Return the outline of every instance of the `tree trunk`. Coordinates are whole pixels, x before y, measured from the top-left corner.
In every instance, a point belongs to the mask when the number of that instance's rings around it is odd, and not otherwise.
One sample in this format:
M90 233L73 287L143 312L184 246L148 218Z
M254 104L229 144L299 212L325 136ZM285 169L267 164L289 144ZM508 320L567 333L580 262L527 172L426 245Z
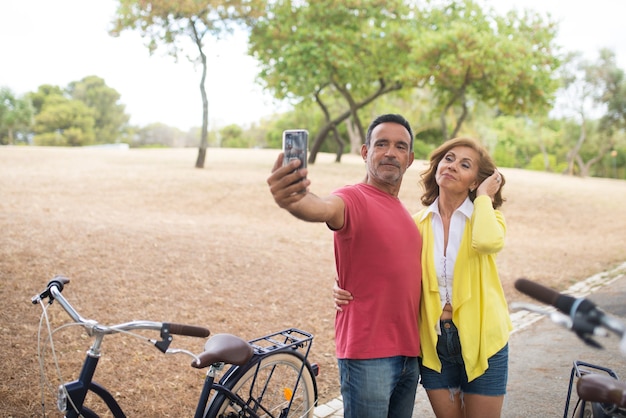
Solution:
M334 119L326 122L315 137L310 151L308 163L314 164L317 155L323 143L332 129L348 118L353 112L349 110L344 112ZM379 80L380 86L378 90L361 102L355 104L357 110L369 104L378 97L389 92L401 89L403 84L399 83L395 83L391 86L387 86L384 80Z
M335 162L337 163L341 162L341 157L343 153L345 146L345 142L342 140L336 125L333 128L334 136L338 146Z
M362 124L358 115L358 111L359 107L354 100L348 89L333 82L334 85L346 100L348 102L350 109L353 123L356 127L358 134L361 139L361 143L363 143L365 139L365 133ZM384 86L384 82L382 85Z
M209 118L208 99L205 87L205 83L207 72L207 58L203 51L201 42L202 36L199 36L194 23L192 21L191 25L198 50L201 58L202 66L202 73L200 85L200 89L203 107L201 135L201 139L195 166L197 168L204 168L206 154L208 143L208 122Z
M349 138L350 148L350 154L356 155L360 155L361 144L363 144L362 139L358 134L357 130L354 126L353 122L349 119L346 123L347 130Z
M468 114L467 102L463 97L462 106L462 112L458 119L457 120L455 128L451 136L451 138L455 138L458 134L462 125Z
M330 123L331 121L330 117L330 113L326 105L322 101L320 95L321 91L326 86L323 86L317 90L315 94L315 99L322 111L323 112L326 123ZM332 125L332 131L333 129L335 139L338 144L338 149L336 158L336 162L340 162L341 156L343 152L345 145L340 136L336 125Z
M339 116L333 120L327 121L325 125L321 128L317 134L314 139L310 150L308 163L315 164L316 157L322 145L328 134L336 125L342 122L350 116L350 111L346 111Z
M468 67L463 84L453 95L445 106L440 115L440 119L443 141L453 138L458 134L464 121L468 114L467 103L465 98L465 94L467 87L470 83L470 68ZM446 120L446 114L453 107L455 102L460 99L461 101L462 111L461 115L457 119L452 135L448 136L448 130Z
M538 132L538 145L542 154L543 158L544 166L544 170L548 172L553 172L552 167L550 167L549 155L542 136L543 119L541 117L539 121Z
M611 141L607 141L599 150L596 156L590 159L585 163L579 153L576 154L576 160L579 166L580 170L580 177L588 177L592 166L598 162L602 160L612 147Z
M580 134L575 146L570 152L568 156L568 164L567 175L574 175L575 162L580 159L579 152L586 138L586 121L585 117L581 113L582 121ZM581 172L584 167L580 167Z

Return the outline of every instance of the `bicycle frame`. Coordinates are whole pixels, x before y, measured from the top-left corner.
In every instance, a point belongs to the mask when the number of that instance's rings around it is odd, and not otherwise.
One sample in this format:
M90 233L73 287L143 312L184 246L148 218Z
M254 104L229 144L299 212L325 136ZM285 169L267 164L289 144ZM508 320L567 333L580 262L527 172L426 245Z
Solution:
M94 357L87 355L79 376L77 380L61 386L59 390L57 405L59 409L67 411L66 418L77 418L81 416L89 418L96 418L97 414L83 405L88 392L92 392L102 399L115 418L122 418L126 417L119 404L106 388L92 381L99 359L99 357ZM71 403L72 407L68 409L67 404L68 400ZM81 411L80 415L75 411ZM64 401L66 405L62 405Z

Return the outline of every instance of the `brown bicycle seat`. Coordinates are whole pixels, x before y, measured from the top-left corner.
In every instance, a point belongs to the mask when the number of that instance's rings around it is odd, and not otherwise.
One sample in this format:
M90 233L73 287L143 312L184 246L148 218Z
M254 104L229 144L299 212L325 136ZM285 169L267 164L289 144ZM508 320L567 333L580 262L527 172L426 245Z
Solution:
M222 362L227 364L242 365L249 361L253 354L253 347L245 340L231 334L216 334L205 343L204 352L199 355L197 360L192 361L191 366L199 369L207 367L213 364Z
M614 404L619 407L626 407L626 382L620 381L608 376L592 373L581 376L578 380L576 385L578 396L582 399L586 401Z

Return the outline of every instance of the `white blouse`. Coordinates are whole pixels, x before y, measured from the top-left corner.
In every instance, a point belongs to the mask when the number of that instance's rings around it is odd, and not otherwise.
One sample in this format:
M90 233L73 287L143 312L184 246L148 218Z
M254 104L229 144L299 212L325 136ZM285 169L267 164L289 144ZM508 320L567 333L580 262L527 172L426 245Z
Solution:
M439 196L429 207L428 212L433 212L432 221L432 226L434 234L434 252L436 272L437 275L442 308L447 304L452 305L453 272L466 222L471 219L474 207L473 203L468 197L455 211L451 217L447 248L444 248L444 231L442 219L438 207Z

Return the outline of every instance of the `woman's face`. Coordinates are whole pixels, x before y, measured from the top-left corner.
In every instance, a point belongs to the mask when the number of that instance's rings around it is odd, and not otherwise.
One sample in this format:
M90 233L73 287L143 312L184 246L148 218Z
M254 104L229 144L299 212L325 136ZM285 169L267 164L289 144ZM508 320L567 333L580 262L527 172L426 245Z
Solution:
M437 166L436 177L436 181L440 189L455 193L462 193L469 194L469 190L474 190L478 185L477 179L479 168L479 155L474 149L464 146L458 146L449 150L443 157Z

